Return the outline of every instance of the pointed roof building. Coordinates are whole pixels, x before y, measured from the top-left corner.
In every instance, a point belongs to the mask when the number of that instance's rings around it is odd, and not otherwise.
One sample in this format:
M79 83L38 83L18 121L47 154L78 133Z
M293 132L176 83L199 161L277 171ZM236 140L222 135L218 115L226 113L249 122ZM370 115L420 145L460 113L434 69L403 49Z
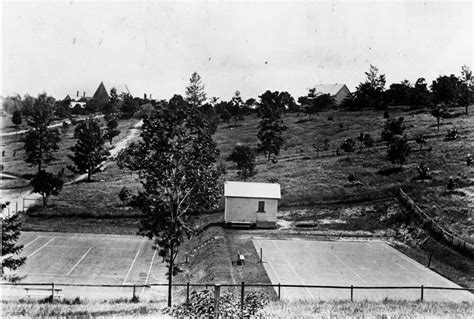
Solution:
M94 94L92 98L95 102L99 104L103 104L107 103L109 99L109 95L102 81Z

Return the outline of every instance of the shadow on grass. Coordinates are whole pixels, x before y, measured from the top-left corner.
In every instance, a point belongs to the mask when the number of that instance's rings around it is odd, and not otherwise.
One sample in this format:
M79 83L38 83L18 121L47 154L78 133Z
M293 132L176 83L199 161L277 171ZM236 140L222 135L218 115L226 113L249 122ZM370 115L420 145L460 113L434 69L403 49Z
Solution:
M403 167L386 167L388 168L383 168L378 171L377 173L380 175L384 176L388 176L399 173L403 171Z

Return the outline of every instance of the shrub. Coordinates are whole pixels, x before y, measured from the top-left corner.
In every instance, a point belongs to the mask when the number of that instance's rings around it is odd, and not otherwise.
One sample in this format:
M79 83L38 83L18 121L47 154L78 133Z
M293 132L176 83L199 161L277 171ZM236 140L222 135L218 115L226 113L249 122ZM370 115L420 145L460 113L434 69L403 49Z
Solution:
M429 179L431 178L428 173L429 171L429 167L428 167L423 163L425 162L421 162L420 165L417 166L418 174L417 179L423 180L424 179Z
M356 144L355 141L351 138L347 138L341 145L341 149L348 153L354 152Z
M447 185L447 190L450 191L454 190L455 186L455 185L454 181L452 177L450 177L448 182Z
M456 128L452 128L454 129L449 129L445 138L446 141L452 141L457 139L458 138L459 138L458 132Z
M466 164L469 168L471 166L473 162L472 156L470 153L466 155Z
M164 309L164 312L172 316L180 318L200 318L205 317L212 318L214 315L214 293L207 289L199 292L195 291L191 292L190 305L179 305ZM245 317L252 316L270 302L270 299L266 293L256 292L249 292L244 297L244 303L243 316ZM220 303L220 314L222 318L237 318L241 316L240 303L240 296L229 292L221 296Z
M354 172L350 172L347 177L348 181L351 183L355 182L356 180L356 176Z

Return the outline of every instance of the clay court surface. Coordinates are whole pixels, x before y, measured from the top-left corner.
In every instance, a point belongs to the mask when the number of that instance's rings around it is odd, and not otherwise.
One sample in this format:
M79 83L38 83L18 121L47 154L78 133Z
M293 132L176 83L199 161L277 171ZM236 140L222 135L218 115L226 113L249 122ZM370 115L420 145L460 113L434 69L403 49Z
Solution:
M383 242L316 241L304 240L279 240L253 239L254 245L258 252L263 248L263 258L264 266L272 283L279 284L343 286L410 286L455 287L459 286L411 259ZM322 300L350 300L350 289L294 288L281 288L281 299L286 300L309 299ZM385 298L408 300L416 300L420 298L421 289L411 290L406 289L388 290L364 290L354 289L354 300L381 300ZM424 301L474 301L473 295L466 291L424 290Z
M27 276L21 281L26 283L85 284L124 285L142 285L152 283L166 283L166 269L156 250L152 249L152 243L148 238L137 236L90 234L27 232L23 232L19 242L24 245L22 255L27 257L27 263L15 272L20 276ZM131 298L133 288L120 287L110 288L70 287L57 286L63 290L62 294L64 297L99 298L107 299L124 297ZM166 287L138 288L137 293L141 298L146 297L157 299L164 299L166 295ZM3 287L3 296L25 296L26 292L23 287L10 289Z

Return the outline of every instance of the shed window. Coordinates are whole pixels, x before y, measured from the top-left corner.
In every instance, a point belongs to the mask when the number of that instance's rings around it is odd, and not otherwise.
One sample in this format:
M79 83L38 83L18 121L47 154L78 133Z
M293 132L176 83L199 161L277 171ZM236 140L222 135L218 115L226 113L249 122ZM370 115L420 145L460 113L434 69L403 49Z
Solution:
M258 212L265 212L265 201L259 201L258 204Z

